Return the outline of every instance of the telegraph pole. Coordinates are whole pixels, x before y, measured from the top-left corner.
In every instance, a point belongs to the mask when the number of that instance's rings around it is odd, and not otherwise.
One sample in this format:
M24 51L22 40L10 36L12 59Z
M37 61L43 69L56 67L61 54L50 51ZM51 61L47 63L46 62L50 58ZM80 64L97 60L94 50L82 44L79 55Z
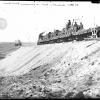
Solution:
M94 28L95 26L95 15L94 17Z
M93 38L97 38L97 30L95 28L96 24L95 26L95 15L94 18L94 24L93 33L92 31Z

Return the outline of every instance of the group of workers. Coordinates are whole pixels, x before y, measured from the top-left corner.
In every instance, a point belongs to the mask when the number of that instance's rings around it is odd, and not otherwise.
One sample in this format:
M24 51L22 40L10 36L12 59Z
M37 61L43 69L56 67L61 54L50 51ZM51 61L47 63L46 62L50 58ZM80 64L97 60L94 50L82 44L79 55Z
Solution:
M74 31L78 32L76 31L83 29L83 25L81 21L79 26L76 21L71 23L71 21L69 19L67 25L66 23L66 28L67 30L72 27L74 30ZM42 32L41 34L40 32L39 38L43 39L43 34L45 32ZM50 38L50 36L51 32L48 33L48 38Z
M73 23L72 24L70 20L68 20L68 22L66 26L67 30L73 26L74 30L77 31L83 29L83 25L81 21L79 26L76 21Z

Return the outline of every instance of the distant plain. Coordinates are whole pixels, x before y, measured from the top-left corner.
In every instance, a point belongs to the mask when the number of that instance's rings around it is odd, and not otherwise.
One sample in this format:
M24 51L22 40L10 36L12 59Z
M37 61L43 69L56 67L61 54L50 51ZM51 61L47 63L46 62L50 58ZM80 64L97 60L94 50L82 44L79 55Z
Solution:
M1 42L0 45L0 59L2 59L6 57L6 55L18 49L20 47L15 46L15 43L13 42Z

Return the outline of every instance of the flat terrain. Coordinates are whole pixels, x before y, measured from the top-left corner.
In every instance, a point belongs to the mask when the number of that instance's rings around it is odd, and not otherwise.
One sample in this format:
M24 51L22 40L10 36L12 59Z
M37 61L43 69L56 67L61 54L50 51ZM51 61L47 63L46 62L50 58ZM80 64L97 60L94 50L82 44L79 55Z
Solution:
M1 42L0 45L0 59L1 59L5 58L8 54L13 52L20 48L20 46L15 46L15 43L13 42ZM23 47L27 46L31 46L35 44L33 43L22 43L23 45L22 44Z
M87 41L77 41L65 43L60 43L41 45L25 45L21 47L13 52L9 53L4 59L0 60L0 77L1 75L0 82L0 96L2 97L23 98L74 98L79 97L77 98L87 97L91 97L93 98L100 97L100 41L94 40L91 40Z
M2 59L6 57L6 55L18 49L20 47L16 47L14 43L10 42L3 42L1 43L0 44L0 59Z

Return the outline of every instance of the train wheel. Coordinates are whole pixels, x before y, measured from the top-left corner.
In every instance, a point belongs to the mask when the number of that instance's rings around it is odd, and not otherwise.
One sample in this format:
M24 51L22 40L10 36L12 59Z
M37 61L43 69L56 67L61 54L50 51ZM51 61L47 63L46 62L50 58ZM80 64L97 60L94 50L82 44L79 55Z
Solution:
M60 38L60 42L63 42L62 38L61 40Z
M56 40L57 43L60 41Z

